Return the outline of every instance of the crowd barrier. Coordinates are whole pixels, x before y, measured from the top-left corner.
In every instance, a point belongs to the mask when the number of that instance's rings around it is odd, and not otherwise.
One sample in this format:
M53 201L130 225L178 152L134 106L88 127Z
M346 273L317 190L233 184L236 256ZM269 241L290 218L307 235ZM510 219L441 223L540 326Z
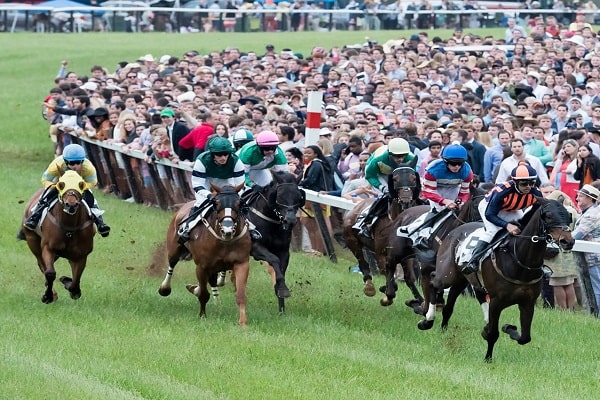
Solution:
M130 201L158 207L165 210L173 210L183 203L196 199L191 184L191 175L193 163L189 162L174 163L166 159L158 160L151 163L147 163L145 154L139 150L123 151L122 145L100 141L83 137L73 136L71 141L78 143L84 147L89 158L96 167L98 175L98 186L106 192ZM326 225L320 206L322 204L348 211L353 209L356 203L340 197L323 194L310 190L306 190L306 198L311 204L311 209L314 213L326 250L326 254L332 262L337 263L337 257L335 253L334 242ZM600 253L600 243L596 242L577 240L573 248L577 255L576 260L579 271L589 271L583 252ZM584 274L582 284L586 293L592 293L589 277ZM593 296L586 295L593 313L598 315L598 307L595 303Z
M322 31L343 30L420 29L458 28L487 28L503 26L506 18L513 17L524 19L539 15L555 15L567 23L575 19L575 10L529 9L517 9L514 3L506 4L491 2L485 8L474 10L399 10L379 9L373 10L341 9L318 9L294 10L288 8L254 9L215 9L144 7L107 7L75 6L55 7L51 6L20 4L0 4L0 31L33 30L37 32L78 32L95 30L139 32L148 29L156 31L179 32L189 32L188 28L194 28L201 32L205 30L206 22L212 30L224 31L248 32L253 30L264 31L289 31L291 27L292 15L302 14L304 30L317 30ZM576 10L588 14L596 14L596 10ZM258 21L255 27L251 20ZM200 17L201 13L209 17Z
M157 160L152 163L147 163L145 154L138 150L124 152L122 145L82 137L72 136L73 142L81 144L85 149L90 159L97 168L99 188L120 198L158 207L165 210L173 210L181 204L195 199L194 192L191 185L192 162L184 162L174 163L166 159ZM323 194L306 189L306 199L313 203L327 205L347 211L351 210L355 207L356 203L340 197ZM600 243L594 242L577 240L573 251L600 253Z

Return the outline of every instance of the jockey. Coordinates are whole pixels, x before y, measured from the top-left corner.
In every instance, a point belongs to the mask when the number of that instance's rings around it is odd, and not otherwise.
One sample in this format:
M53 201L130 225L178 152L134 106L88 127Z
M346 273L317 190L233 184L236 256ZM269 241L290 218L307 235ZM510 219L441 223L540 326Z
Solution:
M193 227L201 214L204 215L211 205L212 194L210 188L212 184L221 187L226 185L237 186L244 182L244 166L235 153L234 149L228 139L218 136L209 140L207 146L207 150L198 156L194 164L191 181L193 189L195 193L196 200L187 218L181 222L178 232L179 238L179 243L182 244L190 240L190 231ZM254 228L254 226L250 226L250 234L253 239L260 239L260 234Z
M45 190L35 207L30 217L24 222L24 227L30 230L35 230L45 208L49 206L58 196L58 191L55 186L59 179L66 171L71 170L75 171L82 177L86 184L86 189L83 195L83 199L91 211L99 233L103 237L107 237L110 232L110 227L104 223L102 216L104 211L99 209L91 190L97 183L97 178L95 166L86 158L86 153L82 146L75 144L70 144L65 147L62 154L53 160L43 174L41 180Z
M365 214L363 218L359 218L353 228L358 229L360 236L372 238L370 227L374 221L374 218L379 216L388 209L382 206L386 204L386 199L385 192L387 192L390 176L393 170L403 165L411 164L415 157L411 154L409 144L405 139L399 138L395 138L390 140L387 148L383 147L377 150L367 162L365 170L365 179L369 182L372 187L377 189L381 193Z
M252 132L242 127L240 127L233 133L232 138L233 145L235 148L236 153L246 144L255 140Z
M256 137L256 141L248 143L241 148L239 152L239 157L244 165L246 186L254 188L255 193L261 191L263 187L268 185L272 182L271 167L274 172L283 171L288 171L287 160L283 151L278 147L279 143L278 135L271 131L262 131Z
M519 226L515 222L523 216L523 210L538 202L536 197L543 197L542 193L536 186L538 179L536 170L525 162L521 162L511 172L511 181L497 184L486 196L484 200L479 204L479 211L484 223L485 233L478 238L478 242L474 249L471 260L463 267L462 272L466 274L478 271L479 265L479 259L485 252L488 245L497 232L504 228L510 235L518 235L521 231Z
M429 201L431 208L430 212L419 218L408 226L400 227L399 233L403 236L428 240L430 231L423 229L431 227L432 221L439 222L435 217L441 210L453 210L458 208L470 198L470 185L474 175L467 161L467 150L459 144L452 144L445 147L442 153L442 159L436 160L429 164L424 175L422 193L423 197ZM426 244L418 240L414 245L422 245Z

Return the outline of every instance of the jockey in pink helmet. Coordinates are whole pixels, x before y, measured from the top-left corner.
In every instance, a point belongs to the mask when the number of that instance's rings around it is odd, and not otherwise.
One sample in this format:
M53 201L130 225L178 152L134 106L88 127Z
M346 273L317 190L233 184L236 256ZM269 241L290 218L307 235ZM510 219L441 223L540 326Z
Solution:
M279 138L274 132L266 130L259 133L256 137L255 142L248 143L241 148L239 152L239 158L245 166L245 177L246 185L259 191L265 186L272 182L272 176L270 170L276 171L287 171L287 161L284 153L279 146Z

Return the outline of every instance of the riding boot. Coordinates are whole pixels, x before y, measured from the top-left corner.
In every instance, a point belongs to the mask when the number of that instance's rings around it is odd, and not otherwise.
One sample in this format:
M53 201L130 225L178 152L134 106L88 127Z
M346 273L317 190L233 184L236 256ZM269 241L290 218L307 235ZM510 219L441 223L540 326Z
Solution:
M25 221L24 226L27 229L32 231L36 229L37 226L42 215L43 209L47 207L48 203L45 199L41 198L36 205L29 218Z
M478 271L479 267L479 260L487 248L489 244L485 241L479 240L474 249L472 255L471 260L462 268L461 272L464 274L468 274L473 273Z
M369 223L363 220L363 221L361 224L360 229L358 233L358 235L363 237L371 239L373 238L369 227Z
M252 241L256 241L262 239L262 235L256 228L256 227L251 221L247 220L249 231L250 236Z
M190 210L188 217L181 222L177 233L179 234L178 243L183 244L190 240L190 231L189 224L191 221L197 214L201 210L201 206L193 206Z
M94 216L94 221L96 224L98 232L102 237L108 237L110 232L110 227L104 223L103 218L102 216Z

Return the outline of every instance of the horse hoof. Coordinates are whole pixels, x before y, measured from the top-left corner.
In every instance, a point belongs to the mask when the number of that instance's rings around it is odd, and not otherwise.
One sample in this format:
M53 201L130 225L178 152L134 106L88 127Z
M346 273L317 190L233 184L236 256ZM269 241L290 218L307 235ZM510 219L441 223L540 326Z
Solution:
M80 290L76 292L70 292L70 297L74 300L78 300L81 296L81 292Z
M171 288L161 288L163 287L159 288L158 292L161 296L166 297L170 295L171 293Z
M288 298L292 295L291 294L288 288L285 288L281 289L276 289L276 294L278 298Z
M187 286L186 284L186 289L192 294L195 296L197 296L199 291L199 286L197 285L188 284ZM200 315L201 317L203 316L201 315Z
M380 301L381 306L387 307L393 304L393 300L386 296L387 297L383 297Z
M428 330L432 328L434 324L434 320L422 320L417 325L419 330Z
M424 315L423 310L421 306L421 301L416 299L411 299L413 300L409 300L405 301L405 305L413 309L413 312L418 315Z
M372 282L370 281L369 281L365 283L364 290L364 294L369 297L371 297L375 296L376 292L375 288Z
M59 280L67 290L68 290L72 282L72 278L71 278L67 276L61 276L59 279Z
M518 328L514 325L508 324L506 324L502 326L502 332L506 333L510 335L510 333L518 330Z
M43 295L41 299L42 303L46 304L50 304L55 301L56 301L58 297L56 293L53 293L52 296L50 296L46 294Z

